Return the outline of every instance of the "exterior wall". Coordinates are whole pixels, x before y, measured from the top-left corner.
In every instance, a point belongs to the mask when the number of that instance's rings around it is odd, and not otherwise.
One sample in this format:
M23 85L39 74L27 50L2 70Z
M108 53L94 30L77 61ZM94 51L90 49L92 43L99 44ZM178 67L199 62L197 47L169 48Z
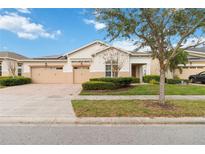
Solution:
M91 63L90 70L90 72L103 72L104 74L105 70L105 62L103 58L103 52L98 54L94 57L93 58L93 59ZM120 71L121 72L128 72L128 73L130 72L130 68L128 67L130 67L129 62L129 55L125 53L123 56L124 56L124 61L125 59L123 66ZM116 50L115 48L114 50ZM120 50L119 52L121 52Z
M71 54L72 55L68 55L69 58L92 58L92 55L103 49L105 49L107 46L104 45L99 43L94 43L96 44L91 45L76 52Z
M151 62L151 74L154 75L159 75L160 73L160 68L159 61L156 59L152 59Z
M91 59L89 69L90 70L89 77L90 78L105 77L105 62L103 58L103 51L102 53L94 54L101 50L105 49L106 47L106 46L99 44L93 44L95 45L90 46L87 48L80 50L80 51L70 55L68 55L67 69L68 70L66 71L73 72L73 65L71 60L74 58L81 59L89 58ZM130 71L129 58L130 58L128 54L126 52L125 55L125 61L123 66L119 73L119 76L130 76ZM116 50L118 49L113 49ZM118 51L121 52L123 51ZM95 56L92 56L93 55Z
M3 60L2 63L2 76L8 76L13 75L9 72L8 63L9 62L14 62L16 66L17 69L17 63L15 60ZM16 76L17 74L17 70L16 71Z
M90 72L90 78L96 78L105 77L105 72Z
M130 77L130 72L119 72L119 77Z

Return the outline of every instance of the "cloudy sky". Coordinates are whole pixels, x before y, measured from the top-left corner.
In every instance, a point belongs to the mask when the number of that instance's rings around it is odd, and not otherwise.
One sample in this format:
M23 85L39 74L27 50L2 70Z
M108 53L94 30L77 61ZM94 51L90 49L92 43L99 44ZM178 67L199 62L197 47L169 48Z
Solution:
M104 41L105 37L105 31L102 30L107 26L103 23L100 23L94 20L88 13L91 10L81 9L0 9L0 51L13 51L31 57L36 57L45 55L62 54L71 51L95 40L100 40ZM123 48L130 50L134 49L131 42L127 41L115 41L110 44Z

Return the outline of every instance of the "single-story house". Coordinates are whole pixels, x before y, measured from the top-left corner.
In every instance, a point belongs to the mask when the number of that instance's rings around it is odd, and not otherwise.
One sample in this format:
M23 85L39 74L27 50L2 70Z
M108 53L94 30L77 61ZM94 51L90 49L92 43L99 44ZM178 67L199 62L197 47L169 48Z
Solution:
M32 78L33 83L82 83L86 81L90 78L103 77L114 77L116 76L127 77L131 76L140 78L142 80L143 75L151 75L149 74L158 75L159 73L159 63L157 59L151 59L151 52L133 52L114 47L100 41L95 41L72 51L68 52L63 55L51 56L36 58L30 58L11 52L0 52L0 76L7 76L12 75L9 68L11 61L16 67L16 75L28 77ZM187 79L189 75L195 74L200 72L205 71L205 48L196 48L187 50L189 62L186 66L179 66L183 68L183 72L176 71L174 74L183 79ZM174 73L167 72L167 77L172 78ZM114 58L118 60L118 64L112 61L110 57ZM117 67L118 71L114 71Z

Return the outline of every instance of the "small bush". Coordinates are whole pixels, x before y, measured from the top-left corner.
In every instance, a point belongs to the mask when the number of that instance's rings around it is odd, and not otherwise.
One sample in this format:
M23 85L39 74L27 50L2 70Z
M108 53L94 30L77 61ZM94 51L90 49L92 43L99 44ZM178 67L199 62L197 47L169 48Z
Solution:
M151 80L156 80L154 81L160 82L160 76L158 75L146 75L143 77L143 81L146 83L150 83Z
M90 81L86 82L82 84L83 90L112 90L117 88L117 87L114 83L110 82L98 81Z
M184 83L187 84L188 82L188 80L184 79L168 79L167 78L166 83L171 84L180 84Z
M180 77L176 75L174 75L173 79L180 79Z
M183 80L179 79L168 79L165 81L169 84L181 84L181 81Z
M148 82L151 84L159 84L159 82L153 79Z
M132 83L140 83L140 79L135 77L132 77Z
M13 77L15 78L11 77L1 77L0 80L0 85L5 86L11 86L20 85L27 84L31 83L31 79L30 78L20 77Z
M112 78L105 77L101 78L93 78L89 80L92 81L96 81L109 82L114 83L118 88L119 86L119 88L128 86L133 82L133 78L131 77L124 77Z

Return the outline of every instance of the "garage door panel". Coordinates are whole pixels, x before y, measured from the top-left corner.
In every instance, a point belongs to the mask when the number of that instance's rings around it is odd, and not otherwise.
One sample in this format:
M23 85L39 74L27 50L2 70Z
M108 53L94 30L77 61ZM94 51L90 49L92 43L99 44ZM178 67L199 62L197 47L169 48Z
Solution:
M180 77L182 79L188 79L190 75L194 75L199 73L205 71L205 67L198 67L200 68L196 67L191 67L187 68L183 68L182 71L182 72L181 74L179 70L176 70L176 75Z
M89 81L90 77L90 74L89 67L74 67L73 74L74 72L74 83L82 83L88 81Z
M66 79L65 75L67 74L63 73L63 70L61 69L57 69L54 67L33 67L32 70L32 79L33 83L64 83L66 82L65 77Z

